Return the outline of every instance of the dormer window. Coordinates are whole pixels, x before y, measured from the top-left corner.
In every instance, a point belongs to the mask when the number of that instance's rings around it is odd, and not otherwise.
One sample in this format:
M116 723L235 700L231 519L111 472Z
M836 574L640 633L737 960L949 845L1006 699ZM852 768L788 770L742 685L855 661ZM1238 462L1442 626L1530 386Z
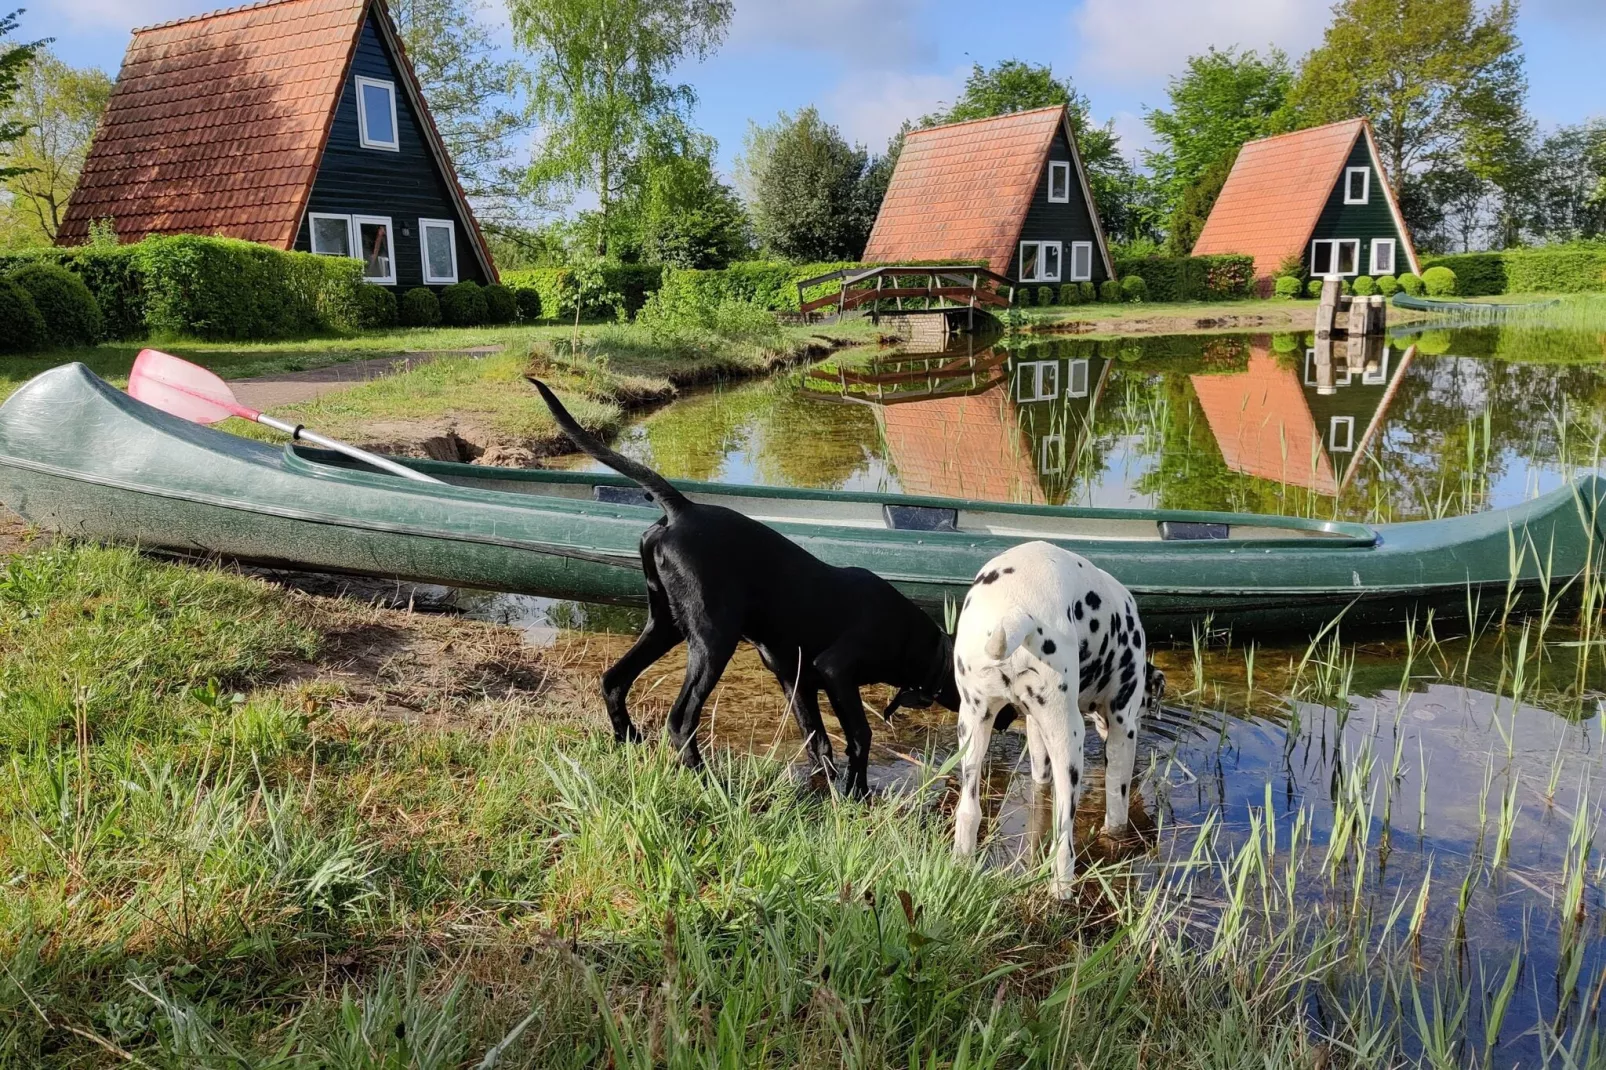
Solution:
M1070 175L1070 162L1058 161L1050 161L1049 168L1048 201L1054 203L1068 203L1069 199Z
M395 87L393 82L357 76L355 80L356 86L360 145L365 148L399 151L399 144Z
M1352 167L1345 170L1345 195L1344 204L1368 204L1370 170L1366 167Z

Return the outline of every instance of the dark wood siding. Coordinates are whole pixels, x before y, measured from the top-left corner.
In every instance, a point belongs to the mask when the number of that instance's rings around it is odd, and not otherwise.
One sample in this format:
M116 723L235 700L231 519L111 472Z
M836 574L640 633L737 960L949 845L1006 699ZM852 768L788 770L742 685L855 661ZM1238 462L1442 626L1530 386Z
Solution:
M1391 213L1380 175L1373 164L1366 140L1363 134L1357 137L1344 168L1317 221L1312 239L1352 238L1361 240L1360 274L1371 274L1370 243L1375 238L1392 238L1396 241L1394 274L1409 271L1409 260L1405 251L1405 243ZM1368 199L1366 204L1344 204L1346 176L1350 167L1366 167L1370 175ZM1303 251L1306 269L1310 268L1310 245L1308 241Z
M309 200L308 212L391 217L398 291L423 285L419 219L451 219L455 222L458 278L487 283L472 246L471 231L455 208L448 181L423 136L420 119L411 106L394 61L370 18L364 25ZM359 75L395 83L400 151L363 148L360 143L354 78ZM305 251L310 249L307 220L303 218L294 248Z
M1070 268L1070 248L1072 242L1085 241L1093 245L1092 276L1095 282L1107 278L1091 213L1085 200L1068 144L1062 127L1053 140L1017 242L1015 259L1009 273L1012 277L1019 272L1019 241L1060 241L1063 246L1061 279L1068 279ZM1049 161L1070 162L1070 201L1063 203L1050 203L1048 199Z

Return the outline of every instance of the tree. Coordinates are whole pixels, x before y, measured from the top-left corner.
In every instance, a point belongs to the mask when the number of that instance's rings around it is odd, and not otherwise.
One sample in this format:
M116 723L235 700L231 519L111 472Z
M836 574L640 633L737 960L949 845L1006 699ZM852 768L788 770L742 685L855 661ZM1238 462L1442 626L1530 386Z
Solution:
M35 56L50 41L44 40L16 45L5 45L3 40L18 29L20 9L0 17L0 114L10 112L25 75ZM10 146L20 140L27 131L26 124L12 119L0 120L0 181L7 180L25 171L26 167L5 162L11 154Z
M880 200L871 208L872 192L864 188L871 162L863 146L849 146L836 127L824 122L812 105L792 115L782 114L774 128L751 127L739 169L753 190L752 205L756 230L764 246L775 255L798 261L852 259L861 256Z
M1234 148L1208 166L1183 188L1170 217L1167 229L1167 251L1174 256L1189 256L1230 173L1237 156L1237 148Z
M734 190L719 178L713 163L714 142L709 137L697 136L686 151L645 158L636 203L640 256L644 261L688 268L721 268L750 250L750 220Z
M1483 178L1499 182L1529 132L1523 109L1526 84L1515 30L1516 10L1513 0L1499 0L1481 14L1475 0L1339 0L1321 45L1306 57L1289 95L1284 122L1294 129L1361 116L1371 118L1393 189L1398 195L1410 173L1427 164L1464 166Z
M974 65L960 96L949 110L924 116L919 124L923 127L990 117L1057 105L1082 104L1085 113L1086 100L1077 95L1069 80L1055 79L1051 67L1034 65L1010 58L990 68Z
M1167 215L1177 210L1185 192L1222 159L1234 157L1243 143L1272 133L1274 118L1285 103L1294 75L1283 52L1272 50L1264 59L1253 50L1245 51L1209 49L1204 55L1189 56L1185 72L1168 83L1170 110L1150 109L1144 119L1160 143L1160 148L1143 154L1160 188Z
M26 130L11 150L11 161L19 171L4 182L12 198L10 211L17 235L34 244L52 243L112 88L112 80L96 68L74 69L47 52L37 54L3 119Z
M732 0L509 0L509 12L516 42L536 55L531 94L532 114L541 124L544 137L540 155L528 171L529 184L536 189L590 190L597 198L600 220L598 253L606 254L611 210L652 130L663 123L683 119L695 96L690 86L667 81L674 68L686 58L702 59L721 42L733 11Z
M1536 153L1537 220L1535 229L1545 238L1559 241L1606 236L1606 119L1594 119L1582 124L1558 128L1543 140Z
M481 0L392 0L390 10L457 175L484 223L508 223L516 213L513 202L522 175L508 164L508 139L527 126L519 96L522 80L519 64L496 58L494 43L481 17L485 7Z

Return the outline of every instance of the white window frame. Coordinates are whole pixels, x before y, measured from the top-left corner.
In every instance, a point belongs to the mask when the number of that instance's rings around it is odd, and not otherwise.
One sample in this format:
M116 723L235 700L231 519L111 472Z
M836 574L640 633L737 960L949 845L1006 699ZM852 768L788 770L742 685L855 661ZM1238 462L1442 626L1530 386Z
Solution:
M1068 361L1067 370L1065 397L1070 398L1082 398L1087 396L1089 392L1089 360L1085 358L1079 358Z
M1354 416L1335 416L1330 418L1329 441L1329 453L1348 453L1354 451ZM1339 444L1339 433L1342 428L1344 432L1344 440L1342 445Z
M1369 204L1370 178L1370 167L1346 167L1344 178L1344 204ZM1352 176L1358 173L1363 177L1361 194L1359 198L1352 197Z
M1322 277L1335 274L1350 277L1359 275L1361 254L1360 239L1316 239L1311 242L1310 257L1310 272L1313 277ZM1340 259L1338 247L1345 244L1355 247L1352 259L1352 270L1345 272L1336 271ZM1329 269L1324 272L1316 267L1316 247L1324 245L1331 246Z
M1063 244L1056 241L1021 241L1020 245L1019 260L1020 281L1024 283L1039 282L1059 282L1064 271ZM1059 270L1050 276L1044 269L1044 250L1049 247L1055 248ZM1025 275L1026 253L1028 245L1037 248L1036 264L1037 274L1029 277Z
M399 124L397 120L397 96L395 82L358 75L355 79L355 89L359 131L359 144L364 148L399 152ZM391 128L394 140L388 142L380 141L369 136L363 90L368 87L383 88L388 94L390 106Z
M1370 246L1369 259L1370 274L1374 277L1395 274L1397 261L1397 244L1394 238L1377 238L1372 241ZM1389 251L1389 266L1386 270L1379 267L1378 262L1378 251L1381 246L1387 246Z
M1320 386L1316 373L1315 357L1316 353L1315 348L1307 348L1304 367L1303 382L1304 387L1316 387ZM1337 364L1334 370L1334 386L1349 386L1353 377L1347 362L1341 364Z
M1385 344L1377 372L1368 371L1363 369L1361 384L1370 386L1383 385L1388 382L1391 357L1391 348Z
M420 251L424 282L429 285L438 285L453 284L459 281L455 236L455 221L447 219L419 218L418 224ZM449 275L441 276L432 275L429 259L428 242L428 231L433 228L447 230L450 240L451 270Z
M385 228L388 248L389 276L384 278L364 276L364 281L378 285L397 285L396 234L391 217L384 217L354 214L351 218L351 229L355 258L366 266L366 256L361 244L361 228L363 224L382 224Z
M1060 382L1059 361L1051 360L1022 362L1017 368L1017 402L1025 403L1058 399Z
M329 256L350 256L357 250L357 242L352 229L351 217L345 214L308 212L309 250L316 255ZM336 220L343 223L346 229L349 253L340 253L320 251L316 246L317 236L316 220Z
M1078 282L1083 281L1091 281L1093 269L1093 242L1071 242L1071 256L1069 264L1068 281ZM1085 271L1079 273L1076 268L1078 254L1085 255Z
M1066 161L1051 161L1048 166L1049 179L1047 193L1047 200L1051 203L1069 203L1071 186L1070 177L1070 163ZM1060 177L1062 181L1063 194L1059 196L1054 195L1056 176Z
M1038 470L1041 475L1059 474L1064 468L1064 437L1060 434L1052 434L1043 436L1040 446Z

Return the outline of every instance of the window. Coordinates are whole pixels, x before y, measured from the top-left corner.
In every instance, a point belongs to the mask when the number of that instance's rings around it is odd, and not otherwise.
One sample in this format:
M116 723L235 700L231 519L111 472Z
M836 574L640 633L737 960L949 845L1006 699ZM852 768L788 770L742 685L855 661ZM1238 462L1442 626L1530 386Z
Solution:
M1368 167L1351 167L1346 169L1345 176L1345 193L1344 204L1367 204L1369 197L1369 189L1370 171Z
M310 247L312 252L319 255L346 257L352 257L351 221L349 216L309 213Z
M1371 244L1370 260L1371 264L1371 273L1374 277L1395 274L1395 239L1374 239Z
M399 150L397 115L394 83L359 76L355 78L358 110L359 140L362 147L395 151Z
M1022 362L1017 368L1017 402L1032 402L1057 399L1059 392L1059 363L1055 359L1046 361Z
M419 223L424 283L429 284L450 284L458 281L455 247L455 226L451 220L421 219Z
M366 281L381 284L395 285L396 280L391 231L391 220L387 217L352 216L352 228L356 241L356 257L364 262L364 277Z
M1074 398L1086 397L1088 393L1088 371L1089 363L1086 358L1070 360L1067 367L1067 381L1066 396Z
M1367 365L1362 374L1362 385L1382 385L1387 383L1391 356L1391 348L1384 345L1380 361L1374 365Z
M1071 242L1070 281L1087 281L1092 279L1092 242Z
M1049 161L1049 172L1048 201L1055 203L1068 203L1070 198L1070 162L1056 161Z
M1044 436L1041 442L1039 464L1039 473L1044 475L1060 473L1063 469L1065 457L1064 439L1062 435L1055 434Z
M1061 242L1021 242L1020 253L1020 282L1040 282L1059 281L1061 274Z
M1354 418L1350 416L1336 416L1331 418L1329 437L1329 450L1334 453L1351 452L1353 447Z
M1310 264L1311 275L1320 277L1333 274L1354 276L1359 272L1360 246L1359 239L1314 240L1311 247Z
M1303 384L1307 387L1320 387L1320 365L1316 359L1316 349L1307 349L1304 368ZM1347 386L1351 383L1352 374L1347 362L1334 361L1329 356L1329 361L1334 372L1333 386Z

